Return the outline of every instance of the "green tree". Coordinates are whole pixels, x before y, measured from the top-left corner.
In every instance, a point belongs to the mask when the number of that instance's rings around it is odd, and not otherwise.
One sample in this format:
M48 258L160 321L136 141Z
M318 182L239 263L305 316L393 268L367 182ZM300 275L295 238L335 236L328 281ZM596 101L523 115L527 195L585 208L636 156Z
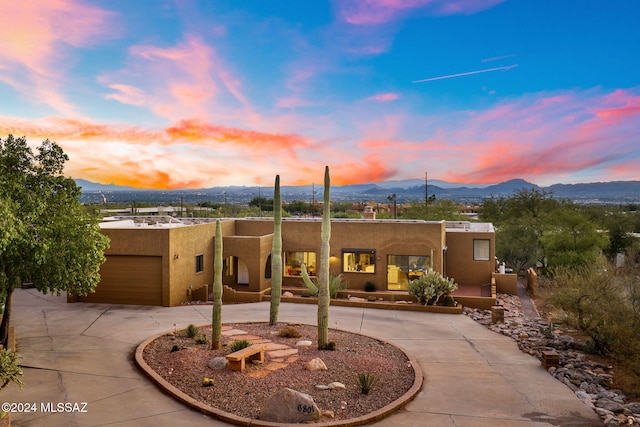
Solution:
M250 208L251 207L257 207L261 210L268 211L273 211L274 207L274 200L272 199L268 199L264 197L254 197L249 203Z
M108 238L101 233L97 217L86 212L79 203L80 190L73 180L62 175L67 156L57 144L45 139L34 154L24 137L18 138L10 135L0 143L0 223L0 301L5 303L5 311L0 328L0 342L6 344L11 313L11 304L14 287L22 282L31 282L39 291L59 294L64 290L70 295L84 296L93 291L100 280L99 267L105 260L104 251L108 246Z
M547 223L540 239L543 246L545 255L548 261L548 266L552 268L563 265L570 266L589 265L594 263L603 250L608 244L608 238L606 234L599 231L597 225L588 218L571 202L563 202L552 214L552 220Z
M516 273L539 261L543 261L544 255L541 239L544 229L550 220L550 213L558 208L559 202L552 198L552 194L544 190L530 189L525 189L514 192L510 197L493 197L484 201L480 210L480 220L494 223L496 231L496 255L500 261L504 261L513 268Z
M469 219L462 211L460 204L450 199L437 199L427 205L423 202L413 202L410 208L406 210L402 213L401 217L407 219L420 219L430 221L437 221L441 220L452 221L466 221Z

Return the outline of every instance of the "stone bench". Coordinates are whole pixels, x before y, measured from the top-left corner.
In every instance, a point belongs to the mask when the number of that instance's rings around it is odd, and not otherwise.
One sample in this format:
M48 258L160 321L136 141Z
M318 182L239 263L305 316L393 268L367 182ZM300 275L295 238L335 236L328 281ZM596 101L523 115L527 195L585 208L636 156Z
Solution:
M264 363L264 351L267 347L263 344L254 344L250 346L232 353L226 356L228 362L228 366L230 370L237 371L241 371L245 368L246 360L252 361L257 359L260 363Z

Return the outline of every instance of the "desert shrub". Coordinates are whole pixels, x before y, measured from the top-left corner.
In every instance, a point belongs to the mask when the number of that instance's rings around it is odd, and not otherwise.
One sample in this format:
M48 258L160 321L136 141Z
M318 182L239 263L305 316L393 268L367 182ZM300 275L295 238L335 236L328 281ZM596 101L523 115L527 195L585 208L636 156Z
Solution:
M190 338L192 338L196 337L199 333L199 328L193 324L189 324L185 331L187 336Z
M329 278L329 292L330 298L335 298L339 296L348 287L348 283L341 274L337 275L330 273ZM318 293L317 282L317 278L312 281L312 287L307 286L307 290L302 293L302 297L308 296L312 296L317 297Z
M362 393L365 394L369 394L377 382L377 378L373 374L367 373L359 373L357 376L357 381Z
M376 289L375 285L373 282L369 281L367 281L364 286L364 291L367 292L374 292Z
M447 295L456 290L458 286L452 278L445 278L439 273L429 268L428 271L423 275L417 279L413 280L408 283L408 293L416 297L419 303L424 305L431 304L437 304L439 300L442 296Z
M230 352L235 352L251 346L252 344L250 341L246 340L239 340L231 342L228 346Z
M553 272L552 286L549 290L549 299L554 309L563 312L569 325L576 327L589 337L585 345L585 350L592 353L612 356L629 367L640 376L640 337L637 333L640 328L640 277L637 266L631 266L624 272L613 273L616 269L596 264L587 267L573 268L568 267L556 268Z
M280 337L289 338L297 338L301 337L301 335L299 331L293 326L289 326L287 327L282 329L278 332L278 336Z
M541 326L539 328L539 332L543 335L548 338L553 338L554 334L553 333L555 328L553 322L551 322L547 327Z
M201 335L197 335L194 339L196 344L205 344L208 342L207 335L203 334L199 334Z
M7 349L0 349L0 390L5 387L11 382L15 383L22 389L23 383L20 378L23 374L18 362L20 358L14 351Z

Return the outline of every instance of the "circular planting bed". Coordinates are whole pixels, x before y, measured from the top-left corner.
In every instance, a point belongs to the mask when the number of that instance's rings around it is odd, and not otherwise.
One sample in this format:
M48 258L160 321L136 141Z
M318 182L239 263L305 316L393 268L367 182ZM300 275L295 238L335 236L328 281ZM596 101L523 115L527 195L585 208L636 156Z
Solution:
M151 338L140 345L136 352L136 360L140 367L165 390L188 405L218 418L241 425L261 425L260 412L266 400L281 389L288 388L310 395L313 399L322 415L317 421L318 425L358 425L382 418L410 401L421 389L423 377L417 362L398 348L388 343L370 337L334 329L329 331L329 339L335 342L335 350L317 350L317 327L297 324L236 323L223 325L222 349L211 350L211 326L201 326L196 337L207 336L207 343L200 344L183 329ZM242 371L233 371L227 367L217 368L209 367L214 358L224 358L229 352L228 344L242 340L266 346L262 363L248 362ZM359 374L367 374L376 380L369 394L363 394ZM307 370L306 363L319 357L326 366L326 370ZM204 386L205 377L213 381Z

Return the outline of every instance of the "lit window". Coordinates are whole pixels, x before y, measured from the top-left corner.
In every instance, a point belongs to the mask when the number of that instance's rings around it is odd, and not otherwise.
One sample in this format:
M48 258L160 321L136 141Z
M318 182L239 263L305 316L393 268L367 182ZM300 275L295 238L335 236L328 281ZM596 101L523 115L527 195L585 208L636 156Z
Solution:
M202 255L197 255L195 259L195 272L198 273L203 271L204 269L204 256Z
M301 276L301 264L305 264L306 269L309 276L316 276L316 252L302 252L288 251L284 253L284 262L285 266L284 273L285 276Z
M343 271L351 273L375 273L375 250L369 249L349 249L343 251Z
M474 239L473 243L474 247L473 248L474 250L473 259L477 261L486 261L490 260L490 240L486 239Z

